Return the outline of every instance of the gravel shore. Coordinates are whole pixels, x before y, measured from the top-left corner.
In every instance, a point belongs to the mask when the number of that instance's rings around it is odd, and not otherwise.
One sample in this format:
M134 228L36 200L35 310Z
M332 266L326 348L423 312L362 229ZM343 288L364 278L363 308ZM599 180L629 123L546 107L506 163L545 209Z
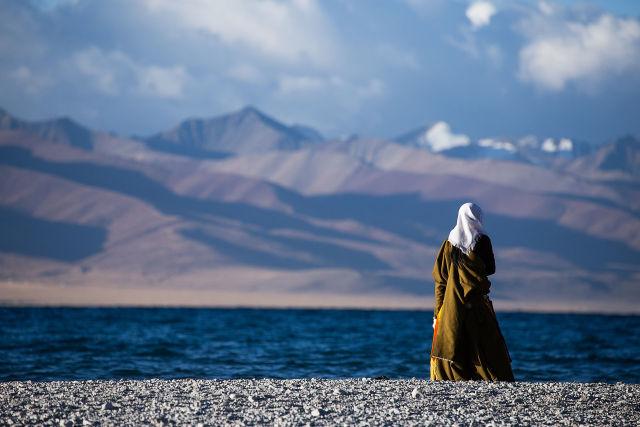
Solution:
M268 379L246 380L150 380L26 382L0 382L0 425L44 424L69 426L76 425L243 425L247 424L292 425L310 424L315 425L405 425L409 424L434 425L638 425L640 421L640 384L568 383L538 383L430 382L422 380L393 380L364 378L343 380L278 380Z

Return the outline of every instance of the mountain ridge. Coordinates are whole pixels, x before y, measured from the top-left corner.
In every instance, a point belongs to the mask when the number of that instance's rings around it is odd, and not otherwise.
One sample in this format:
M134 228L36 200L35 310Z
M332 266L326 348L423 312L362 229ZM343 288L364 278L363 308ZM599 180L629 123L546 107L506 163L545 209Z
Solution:
M9 130L30 132L45 140L60 143L65 143L89 151L94 148L94 132L75 121L68 116L64 116L48 120L32 121L28 121L17 118L4 109L0 108L0 130Z
M621 164L621 172L593 170L593 153L563 167L542 167L534 164L491 159L461 159L384 140L353 139L309 143L294 149L269 148L207 157L153 150L145 141L92 132L95 142L91 151L50 137L37 127L0 130L0 219L11 226L11 238L0 242L0 287L9 282L47 283L53 294L60 282L81 292L84 286L182 289L257 295L264 291L281 295L283 301L302 294L342 296L352 302L360 296L422 298L426 305L431 291L429 273L436 250L452 225L460 202L472 200L484 208L499 267L491 292L497 303L522 308L527 300L546 305L562 302L596 308L640 303L640 212L638 179L624 167L635 167L636 140L618 143L633 162ZM266 132L266 141L273 141L274 127L249 127ZM255 112L246 111L245 119L263 121ZM614 171L619 161L615 143L612 147ZM65 242L78 242L67 258ZM26 245L14 236L23 236L35 245ZM37 230L44 242L41 246L31 230Z
M248 152L261 152L277 149L289 150L299 148L310 143L319 142L322 137L319 132L309 127L300 125L288 126L269 116L252 106L247 106L234 112L210 118L192 118L184 120L175 127L166 131L155 134L145 139L150 148L155 149L165 150L172 145L180 148L197 152L205 152L218 153L225 155Z
M197 158L222 159L237 154L256 153L277 150L295 150L315 144L325 144L332 141L312 127L301 124L286 125L252 105L248 105L240 109L224 114L207 118L197 117L186 118L173 128L147 136L134 136L133 139L141 141L153 150ZM545 138L541 141L532 136L513 141L507 138L482 138L476 141L470 139L468 144L440 150L437 154L463 159L478 159L482 158L530 163L534 165L559 169L580 167L587 168L586 162L580 162L580 158L590 158L605 170L617 170L631 175L639 163L634 156L636 148L634 141L640 141L637 137L627 134L600 144L595 144L579 140ZM47 120L31 121L18 119L0 106L0 130L13 130L30 132L45 140L67 144L90 151L94 148L97 135L102 133L90 129L67 116ZM423 136L430 126L421 126L398 136L385 140L433 152L429 147L415 141ZM612 154L597 154L604 150L611 150L621 141L626 141L626 149L618 153L615 160ZM563 143L571 148L561 150ZM357 141L361 138L351 138L348 142ZM625 154L633 158L624 159Z
M486 137L473 140L465 135L455 135L451 133L447 124L443 122L437 122L431 125L419 127L395 137L391 138L391 141L404 145L423 149L428 151L462 159L489 158L531 163L537 165L550 167L561 166L577 158L587 155L599 149L600 145L568 138L558 138L548 137L541 139L531 135L522 138Z

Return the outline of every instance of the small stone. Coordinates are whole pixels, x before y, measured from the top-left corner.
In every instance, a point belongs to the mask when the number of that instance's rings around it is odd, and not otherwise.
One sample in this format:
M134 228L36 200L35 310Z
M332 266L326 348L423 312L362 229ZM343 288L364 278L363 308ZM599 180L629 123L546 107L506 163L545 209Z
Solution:
M169 421L167 417L163 415L156 418L156 426L164 426L169 424Z
M237 395L234 393L232 393L228 395L229 399L233 400L236 399Z
M319 409L318 408L314 408L311 412L311 415L315 417L317 417L321 415L321 413Z
M73 421L69 420L60 420L59 425L62 427L73 427L74 424Z
M106 402L102 405L102 409L105 410L112 410L116 409L112 402Z
M423 397L422 393L421 393L417 387L413 389L411 393L412 398L416 399L421 398Z

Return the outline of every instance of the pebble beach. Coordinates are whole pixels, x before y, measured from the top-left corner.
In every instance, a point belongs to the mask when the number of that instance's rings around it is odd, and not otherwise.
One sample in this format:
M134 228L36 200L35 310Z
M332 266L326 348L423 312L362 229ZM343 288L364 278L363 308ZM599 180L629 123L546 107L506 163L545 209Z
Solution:
M215 380L182 379L178 380L107 380L42 382L22 381L0 382L0 425L38 424L67 426L88 425L365 425L638 425L640 421L640 385L620 383L541 383L431 382L423 380L389 380L385 378L361 378L340 380L309 379L299 380L255 379Z

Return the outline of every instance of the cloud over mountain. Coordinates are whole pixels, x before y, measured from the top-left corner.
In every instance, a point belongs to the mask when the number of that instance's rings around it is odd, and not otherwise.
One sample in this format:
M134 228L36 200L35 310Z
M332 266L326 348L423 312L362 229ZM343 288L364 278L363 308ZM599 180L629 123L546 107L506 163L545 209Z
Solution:
M400 297L404 307L429 307L432 291L428 276L437 249L449 231L460 203L471 199L484 207L500 270L492 280L492 298L511 308L638 310L640 270L640 205L637 200L640 160L640 141L632 137L622 138L591 153L565 152L576 147L570 140L546 140L541 145L490 139L463 146L470 138L454 133L444 121L408 135L407 142L360 138L328 141L308 126L287 125L251 106L222 116L186 120L147 139L133 139L95 131L66 118L34 122L17 118L0 109L0 264L0 301L46 301L64 288L78 293L88 305L100 302L98 291L116 287L122 291L170 289L215 292L218 304L229 304L228 293L258 301L270 293L283 300L304 294L311 305L324 298L344 298L363 307L376 301L383 306ZM130 303L145 303L144 296L131 294ZM4 293L17 284L24 295ZM422 136L431 147L419 145ZM542 163L542 156L556 161Z
M530 41L520 52L520 75L525 81L529 81L543 88L555 91L561 90L570 82L597 82L606 77L640 70L640 22L636 19L618 18L605 14L590 22L564 21L558 22L557 26L542 32L532 33Z
M465 146L470 144L470 139L467 135L461 134L454 134L451 130L450 126L446 122L440 121L430 127L425 133L422 140L423 145L430 147L433 152L438 152L461 146Z
M588 7L570 2L419 1L377 2L374 8L346 1L291 0L235 1L101 0L4 0L0 18L0 104L30 119L69 114L93 127L141 136L187 117L222 113L255 104L290 122L306 122L336 138L354 132L363 135L394 135L417 123L432 123L444 117L474 139L489 135L515 137L535 132L601 141L621 134L640 132L640 123L624 112L640 109L640 79L638 75L638 18L640 5L599 3Z
M202 31L220 39L228 45L252 49L256 54L264 55L270 59L296 64L308 62L323 66L331 66L336 59L337 46L332 39L332 27L328 22L320 5L316 0L297 0L286 2L267 0L257 2L248 0L235 0L231 2L220 0L186 0L177 2L170 0L144 0L143 2L153 14L162 14L164 19L169 19L188 30Z
M124 91L131 89L129 82L133 81L133 89L143 95L161 98L180 98L183 94L183 89L189 77L184 67L180 66L161 67L163 66L140 64L121 51L105 52L95 46L73 53L72 62L79 72L90 80L97 90L111 96L122 95Z

